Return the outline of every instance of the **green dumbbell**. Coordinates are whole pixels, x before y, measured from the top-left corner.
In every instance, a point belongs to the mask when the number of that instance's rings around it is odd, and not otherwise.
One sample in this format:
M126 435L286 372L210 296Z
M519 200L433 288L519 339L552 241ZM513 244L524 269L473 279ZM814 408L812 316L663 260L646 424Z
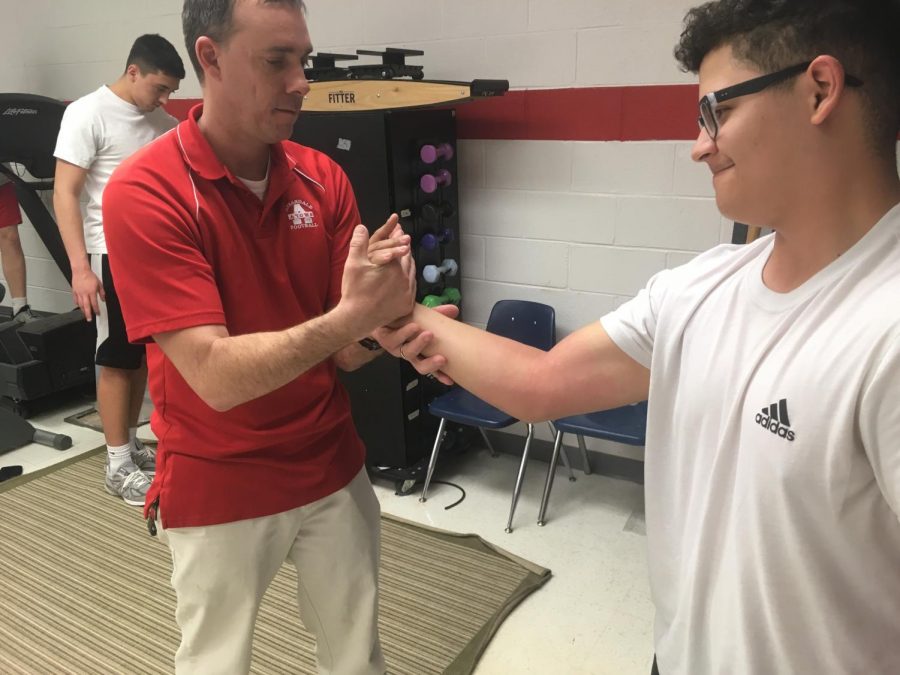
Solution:
M461 295L459 289L452 287L446 287L442 295L428 295L423 298L422 304L427 307L436 307L441 305L450 304L459 305L461 299Z

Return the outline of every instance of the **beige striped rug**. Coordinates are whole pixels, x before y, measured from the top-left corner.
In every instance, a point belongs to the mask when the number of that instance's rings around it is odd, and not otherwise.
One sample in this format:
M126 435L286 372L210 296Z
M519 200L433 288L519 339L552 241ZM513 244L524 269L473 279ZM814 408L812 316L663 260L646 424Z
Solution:
M107 494L102 487L103 456L98 452L45 473L0 483L0 673L170 673L179 635L174 620L174 595L169 584L170 560L166 546L148 535L138 510ZM423 527L385 515L382 520L381 618L380 629L389 672L393 674L469 673L503 619L521 600L549 580L550 571L506 553L473 535L459 535ZM257 624L252 673L315 673L314 642L302 627L295 609L295 569L285 564L267 593Z

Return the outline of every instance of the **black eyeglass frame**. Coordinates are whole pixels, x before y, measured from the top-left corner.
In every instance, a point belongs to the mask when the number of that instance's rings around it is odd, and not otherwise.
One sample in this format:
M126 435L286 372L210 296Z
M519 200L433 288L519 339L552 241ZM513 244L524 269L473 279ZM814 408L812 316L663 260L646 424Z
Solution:
M717 105L727 100L759 92L777 83L804 72L813 61L806 61L775 72L760 76L704 95L699 102L699 109L698 124L701 129L705 129L712 140L716 140L719 130L719 124L715 114ZM863 85L863 81L856 77L845 73L845 82L847 86L856 87Z

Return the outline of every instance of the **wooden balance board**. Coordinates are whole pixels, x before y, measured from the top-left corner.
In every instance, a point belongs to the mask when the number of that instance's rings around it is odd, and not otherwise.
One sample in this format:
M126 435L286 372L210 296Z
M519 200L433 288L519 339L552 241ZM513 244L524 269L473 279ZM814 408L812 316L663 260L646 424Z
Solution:
M303 103L303 112L332 112L367 111L423 107L452 104L468 100L502 95L508 91L509 85L507 80L474 80L470 83L418 80L350 80L316 81L310 83L310 90Z

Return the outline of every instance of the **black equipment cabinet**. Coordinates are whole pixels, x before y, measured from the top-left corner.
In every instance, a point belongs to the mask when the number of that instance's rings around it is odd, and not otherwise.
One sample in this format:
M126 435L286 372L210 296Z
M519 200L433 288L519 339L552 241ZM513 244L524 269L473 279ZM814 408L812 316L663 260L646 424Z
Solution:
M451 295L457 304L461 276L458 207L455 114L453 110L436 109L301 114L291 140L324 152L343 168L354 189L362 220L372 232L383 224L391 212L399 213L404 230L411 235L418 276L417 298ZM407 362L383 356L352 373L341 373L341 379L350 394L354 421L367 450L367 466L403 468L420 464L429 455L437 429L437 420L427 412L427 405L446 388L432 380L418 375ZM433 266L429 271L430 282L422 276L427 266ZM456 268L443 266L444 260L453 260Z

